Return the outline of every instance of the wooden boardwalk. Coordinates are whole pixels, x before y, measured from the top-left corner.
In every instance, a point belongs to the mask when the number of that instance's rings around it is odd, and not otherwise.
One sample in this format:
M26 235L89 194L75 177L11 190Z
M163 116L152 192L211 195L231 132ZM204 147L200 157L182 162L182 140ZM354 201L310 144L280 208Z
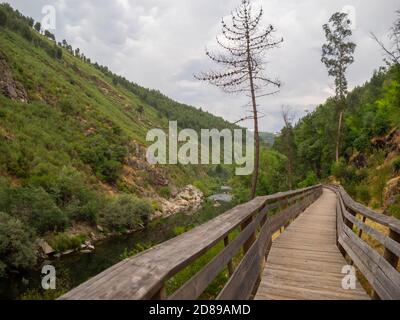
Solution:
M262 300L280 300L284 299L293 300L340 300L353 299L361 300L370 299L357 281L357 290L346 290L342 288L342 280L345 275L341 273L343 266L348 264L343 257L336 244L336 194L325 188L321 197L304 212L274 241L266 263L255 299Z

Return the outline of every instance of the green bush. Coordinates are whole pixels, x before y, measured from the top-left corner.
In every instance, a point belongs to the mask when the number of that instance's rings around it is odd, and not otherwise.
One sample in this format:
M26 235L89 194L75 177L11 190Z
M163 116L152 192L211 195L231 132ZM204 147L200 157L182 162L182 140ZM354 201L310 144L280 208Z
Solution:
M0 9L0 26L5 26L7 22L7 14L3 11L5 10Z
M396 159L392 162L393 171L394 169L395 173L400 173L400 157Z
M74 250L79 248L86 240L87 239L85 235L76 235L72 236L64 233L60 233L55 236L54 239L50 240L49 243L52 247L52 248L58 252L63 252L67 250Z
M115 231L121 231L132 230L140 227L147 223L149 216L153 211L151 205L145 201L136 198L129 195L121 195L114 199L106 206L101 215L101 223L109 229Z
M356 150L361 151L367 150L370 146L371 145L370 140L368 136L364 134L362 134L354 140L353 145Z
M170 187L167 186L165 187L160 188L159 192L160 196L166 199L169 199L171 196L171 191Z
M356 190L357 196L357 198L363 203L367 205L368 205L371 199L371 197L370 193L368 189L369 188L363 185L361 185L357 187L357 192Z
M34 235L31 229L27 228L19 219L12 217L6 213L0 212L0 277L5 276L8 269L21 269L33 267L36 262L36 252L34 244Z
M185 226L176 226L175 228L174 226L173 232L175 236L178 236L186 232L186 230Z
M39 166L33 170L33 175L28 181L29 185L44 188L54 199L59 208L61 208L71 220L78 221L85 221L93 224L96 221L97 213L103 205L103 198L95 192L90 190L86 185L83 175L74 168L65 166L60 171L56 168L50 169L48 166L44 167Z
M33 228L40 234L43 234L49 231L57 231L64 230L68 222L67 216L58 208L50 195L43 188L26 188L18 187L16 188L8 186L4 181L0 183L0 210L9 214L19 219Z
M306 179L299 183L299 188L304 188L312 186L317 184L318 182L318 178L314 172L310 171L307 175Z
M118 141L107 140L107 134L101 136L99 135L90 137L85 142L86 146L80 146L80 152L82 160L86 163L90 165L97 176L104 181L110 184L115 184L122 171L122 164L127 153L127 149L123 145L124 142L122 138Z

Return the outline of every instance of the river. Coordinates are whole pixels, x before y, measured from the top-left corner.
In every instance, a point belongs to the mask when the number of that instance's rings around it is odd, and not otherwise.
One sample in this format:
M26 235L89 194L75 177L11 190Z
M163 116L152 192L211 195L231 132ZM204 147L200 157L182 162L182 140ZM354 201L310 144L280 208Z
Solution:
M122 260L124 252L133 250L139 245L155 245L172 238L176 236L178 227L190 228L201 224L232 208L233 203L221 201L219 206L214 206L214 201L207 201L199 211L194 214L189 214L181 213L168 218L151 222L146 229L127 235L116 236L102 241L95 244L96 248L92 253L87 254L75 253L52 260L43 262L43 264L51 264L56 268L57 276L57 281L61 278L64 286L70 289L75 287L113 265ZM22 295L36 290L40 292L42 275L40 265L37 270L16 274L11 274L7 279L0 279L0 299L20 299Z

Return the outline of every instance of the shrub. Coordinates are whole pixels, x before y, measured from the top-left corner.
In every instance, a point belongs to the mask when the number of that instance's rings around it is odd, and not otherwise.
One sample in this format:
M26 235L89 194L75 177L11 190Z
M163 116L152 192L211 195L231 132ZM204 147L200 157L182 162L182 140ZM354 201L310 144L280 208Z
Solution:
M112 160L106 160L100 167L100 172L104 180L110 184L114 184L118 179L122 171L122 164L119 162L115 160L111 159Z
M127 149L123 145L124 141L122 139L118 141L108 141L106 132L103 136L98 135L86 139L86 146L81 147L80 152L82 160L91 166L96 175L102 180L111 184L115 184L122 170L122 164L127 153Z
M370 146L371 145L370 140L367 135L363 134L362 134L354 140L353 145L355 149L359 151L363 151L367 150Z
M0 185L0 210L1 210L19 219L35 229L39 234L43 234L49 231L62 230L66 227L68 220L65 214L57 207L52 198L43 188L26 188L18 187L16 188L10 187L3 181Z
M23 224L20 220L2 212L0 212L0 277L4 276L7 270L12 269L29 268L34 266L36 262L36 253L34 244L34 236L32 231Z
M395 173L400 173L400 157L396 159L392 162L393 171L394 169Z
M137 112L141 114L144 112L144 107L141 105L139 105L136 109Z
M7 15L1 8L0 10L0 26L5 26L7 22Z
M119 231L132 230L143 226L144 223L147 223L149 215L153 212L151 205L145 201L135 198L129 195L121 195L114 199L107 205L102 213L101 219L103 224L110 230Z
M34 26L34 29L38 32L42 31L41 30L41 23L40 22L36 22Z
M160 188L159 192L160 196L161 196L166 199L169 199L171 196L171 191L170 187L167 186L165 187Z
M357 187L357 198L362 202L367 205L368 205L371 199L371 196L367 187L363 185L361 185Z
M44 167L38 166L34 171L34 176L29 179L28 183L33 186L43 188L52 196L59 208L63 210L70 219L77 221L86 221L91 223L96 221L97 213L103 205L103 201L102 197L88 188L85 183L84 178L81 173L74 168L65 166L58 172L54 172L57 168L48 169L48 167Z
M74 250L79 248L86 240L87 239L85 235L74 235L72 236L64 233L60 233L55 236L54 239L50 240L49 243L53 248L55 250L58 252L63 252L67 250Z
M175 236L178 236L186 232L186 228L183 226L176 226L175 228L174 226L173 232Z
M318 179L315 173L311 171L307 174L307 175L306 179L299 183L299 188L304 188L312 186L317 184L318 180Z
M75 110L74 105L74 104L71 100L67 98L64 98L60 100L59 105L60 108L63 113L69 114L73 114Z

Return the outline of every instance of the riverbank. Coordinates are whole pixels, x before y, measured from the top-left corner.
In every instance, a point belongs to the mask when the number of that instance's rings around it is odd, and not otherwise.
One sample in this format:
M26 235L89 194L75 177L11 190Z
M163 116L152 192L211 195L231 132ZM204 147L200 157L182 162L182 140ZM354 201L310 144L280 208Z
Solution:
M39 261L53 258L57 258L77 252L85 254L89 253L95 249L96 243L112 237L125 235L145 229L146 225L139 225L136 229L119 232L111 231L100 225L93 225L81 222L74 224L65 231L61 233L50 233L45 237L37 240L38 254ZM187 185L176 193L171 195L168 199L160 197L147 200L153 205L153 212L149 217L150 222L155 220L162 219L181 213L194 213L201 209L204 199L204 195L199 189L191 185Z
M109 267L122 260L127 256L170 239L188 230L206 222L230 209L235 204L231 203L222 203L218 208L213 201L206 201L201 209L195 213L179 213L173 216L166 218L156 219L150 222L146 229L123 235L114 236L98 241L95 246L95 250L90 253L84 254L76 252L51 260L45 260L34 270L28 272L17 274L12 274L6 279L2 279L0 286L0 299L53 299L60 295L64 292L80 284ZM40 289L41 275L41 267L46 264L51 264L56 268L57 274L57 289L55 292L49 291L46 292Z

